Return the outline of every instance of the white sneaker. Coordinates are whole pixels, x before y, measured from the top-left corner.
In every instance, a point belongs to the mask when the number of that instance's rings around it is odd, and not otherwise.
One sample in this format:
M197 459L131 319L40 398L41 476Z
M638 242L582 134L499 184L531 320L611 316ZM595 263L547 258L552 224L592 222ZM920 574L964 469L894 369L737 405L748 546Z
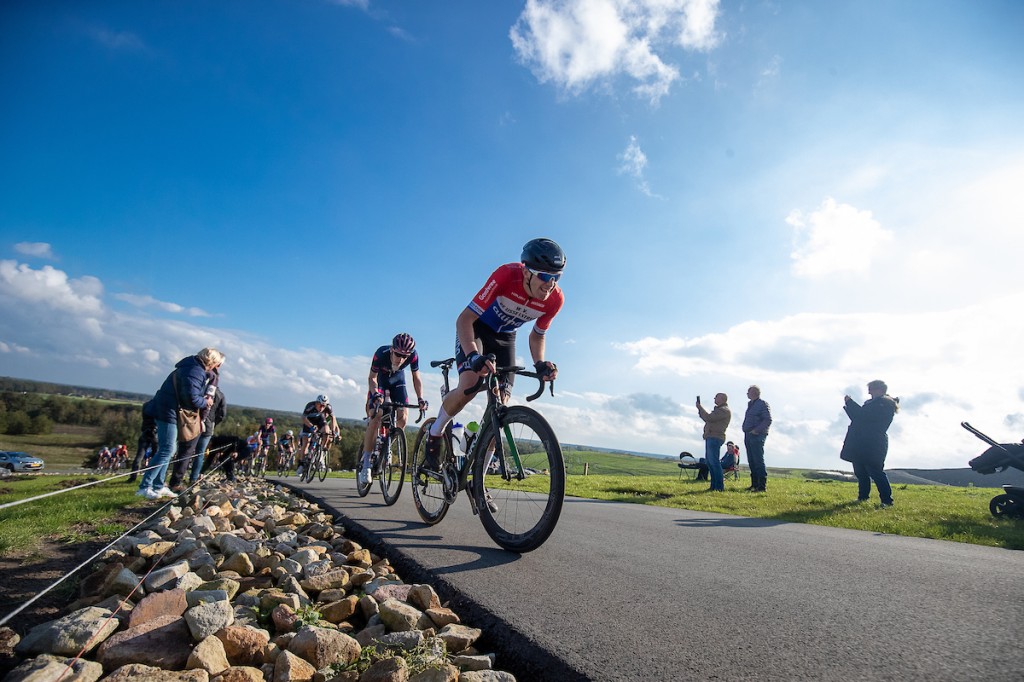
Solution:
M360 485L366 485L370 483L370 473L368 467L360 467L357 473L357 480Z
M145 489L141 489L136 492L136 496L144 497L149 500L154 500L159 498L159 495L151 488L147 488Z
M178 496L169 488L165 486L160 488L153 491L159 498L168 498Z

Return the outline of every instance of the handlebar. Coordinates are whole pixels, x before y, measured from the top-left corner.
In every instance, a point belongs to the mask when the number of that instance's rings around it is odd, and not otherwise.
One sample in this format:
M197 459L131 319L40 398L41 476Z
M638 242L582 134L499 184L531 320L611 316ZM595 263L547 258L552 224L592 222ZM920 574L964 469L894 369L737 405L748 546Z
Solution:
M426 410L420 409L418 404L412 404L408 403L404 404L400 403L396 403L389 401L385 401L380 405L380 409L391 407L392 408L413 408L419 410L419 416L415 423L420 423L425 416Z
M527 370L520 366L498 367L495 372L487 375L480 376L476 384L463 392L467 395L471 395L480 391L488 381L492 377L502 374L514 373L526 377L538 379L539 386L536 392L531 395L526 397L526 401L531 402L539 398L544 391L545 383L549 383L550 393L554 397L553 380L546 380L539 373Z

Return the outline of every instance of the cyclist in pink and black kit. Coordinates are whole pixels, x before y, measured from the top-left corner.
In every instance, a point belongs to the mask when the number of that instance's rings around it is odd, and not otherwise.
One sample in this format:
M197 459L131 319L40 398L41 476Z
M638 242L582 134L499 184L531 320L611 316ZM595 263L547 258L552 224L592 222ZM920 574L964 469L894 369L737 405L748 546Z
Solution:
M545 380L552 381L558 376L555 364L545 360L545 335L564 302L563 292L557 284L565 266L566 258L560 246L549 238L532 239L523 247L520 262L501 265L456 320L456 359L459 375L459 385L445 396L437 417L430 430L426 446L425 469L437 470L439 461L441 437L446 426L476 395L466 395L465 391L477 385L479 377L493 372L496 368L515 365L516 329L530 321L535 321L529 336L530 353L536 370ZM509 399L514 375L510 374L502 378L500 389L503 403Z
M413 387L417 396L420 409L426 411L428 403L423 398L423 389L419 371L419 360L413 337L407 333L399 333L394 337L390 346L382 346L378 348L373 357L368 378L368 390L366 407L368 423L364 438L362 456L362 463L357 472L361 484L367 484L370 478L371 454L376 436L380 428L382 414L381 406L388 395L393 403L404 404L408 402L408 393L405 382L405 367L411 370ZM404 428L407 420L407 408L398 408L395 414L397 427Z

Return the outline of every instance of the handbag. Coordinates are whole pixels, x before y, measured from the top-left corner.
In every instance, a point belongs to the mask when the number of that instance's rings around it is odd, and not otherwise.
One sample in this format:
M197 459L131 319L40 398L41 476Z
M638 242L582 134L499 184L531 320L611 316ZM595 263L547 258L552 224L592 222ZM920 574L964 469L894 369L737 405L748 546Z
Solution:
M202 423L200 417L200 411L197 409L185 409L181 407L180 398L178 394L177 379L177 371L174 371L172 381L179 406L177 410L178 442L187 442L197 439L202 433Z

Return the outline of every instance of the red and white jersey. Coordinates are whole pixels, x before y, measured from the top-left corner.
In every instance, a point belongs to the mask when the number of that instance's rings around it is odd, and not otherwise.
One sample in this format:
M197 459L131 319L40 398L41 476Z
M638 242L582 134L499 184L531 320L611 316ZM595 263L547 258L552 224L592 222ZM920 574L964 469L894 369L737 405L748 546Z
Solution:
M501 266L493 272L487 282L467 307L479 315L480 319L497 333L512 332L530 320L535 320L534 331L539 334L545 334L551 322L564 304L563 291L556 285L546 300L542 300L529 297L523 285L524 267L523 263L510 263Z

